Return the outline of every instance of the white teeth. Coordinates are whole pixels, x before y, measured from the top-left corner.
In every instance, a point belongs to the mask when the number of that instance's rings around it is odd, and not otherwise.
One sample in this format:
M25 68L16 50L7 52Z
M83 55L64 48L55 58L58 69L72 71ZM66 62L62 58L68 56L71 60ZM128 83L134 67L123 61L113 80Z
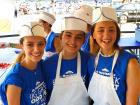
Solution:
M75 46L73 45L68 45L71 47L75 48Z
M33 54L33 56L37 56L35 57L42 55L39 53L37 54Z
M103 40L104 43L109 43L111 41L109 40Z

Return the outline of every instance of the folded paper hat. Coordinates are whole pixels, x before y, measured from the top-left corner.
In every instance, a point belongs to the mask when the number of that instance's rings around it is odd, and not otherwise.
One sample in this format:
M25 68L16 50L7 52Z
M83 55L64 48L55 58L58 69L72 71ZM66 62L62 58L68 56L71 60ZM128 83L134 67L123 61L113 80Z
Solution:
M44 28L37 23L39 22L31 21L33 22L29 22L21 26L20 33L20 37L31 36L40 36L44 37L45 35Z
M59 33L60 33L65 30L80 30L84 32L86 32L87 25L86 21L83 20L79 18L71 16L66 16L68 17L58 18L58 20L55 20L57 21L53 24L52 29L54 32Z
M91 6L87 5L81 5L83 6L79 6L81 7L74 11L76 12L73 12L73 15L76 17L80 18L84 20L89 24L92 24L92 16L93 8Z
M117 15L115 9L114 9L110 7L99 7L101 8L97 8L93 10L93 24L98 22L105 21L113 21L117 22L118 20L117 19Z
M51 14L46 12L41 12L43 13L40 13L38 18L47 22L52 25L55 21L55 19L54 15Z

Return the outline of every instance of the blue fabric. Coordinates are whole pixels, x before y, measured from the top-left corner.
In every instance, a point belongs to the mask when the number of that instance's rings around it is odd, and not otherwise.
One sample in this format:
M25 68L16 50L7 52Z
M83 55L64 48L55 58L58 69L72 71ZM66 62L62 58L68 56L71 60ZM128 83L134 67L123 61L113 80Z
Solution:
M82 51L89 53L90 51L90 38L91 32L89 32L86 34L86 38L84 43L81 48Z
M48 51L55 52L56 51L54 45L54 40L56 36L57 38L58 34L57 33L51 32L48 38L48 40L46 37L46 42L45 51L47 52Z
M44 73L42 73L46 76L44 76L45 78L47 87L49 95L51 95L51 94L53 87L53 83L55 79L56 75L56 72L58 60L58 54L53 55L52 57L45 59L43 66L45 67L43 67ZM64 60L63 58L61 65L60 75L62 78L66 78L65 77L73 75L77 73L77 58L76 58L69 60ZM80 52L81 56L81 75L85 84L86 88L87 86L88 88L89 80L88 76L89 78L88 69L91 67L89 66L88 68L88 62L93 62L93 58L92 60L91 57L88 53Z
M1 98L4 104L5 105L9 105L7 104L6 91L7 85L14 85L20 87L22 89L20 105L45 105L47 103L46 96L47 98L46 86L42 73L42 62L41 60L38 64L36 69L32 71L29 70L20 65L19 63L15 64L15 66L11 69L3 80L3 81L0 85L0 92Z
M137 59L136 55L131 54L128 52L122 50L119 55L118 60L117 58L117 62L114 69L114 78L113 76L114 82L114 87L116 91L122 105L125 105L126 103L126 92L127 88L126 81L126 75L128 63L131 58L135 58ZM97 68L96 71L97 69L97 73L105 76L109 76L111 71L112 65L113 60L114 56L108 57L104 57L100 55ZM90 69L89 74L91 74L90 76L90 80L91 78L93 74L93 73L92 69ZM103 69L105 68L109 71L102 71L102 69ZM91 66L92 67L92 64L90 64Z

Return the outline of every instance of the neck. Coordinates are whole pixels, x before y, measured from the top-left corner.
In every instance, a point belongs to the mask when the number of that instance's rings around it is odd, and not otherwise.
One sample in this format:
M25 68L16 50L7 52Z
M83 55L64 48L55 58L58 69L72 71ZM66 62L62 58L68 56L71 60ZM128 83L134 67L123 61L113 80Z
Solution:
M45 29L46 34L48 35L51 31L51 29Z
M116 50L114 49L113 49L109 51L105 51L101 50L101 54L104 56L111 56L115 54Z
M33 70L36 68L37 65L38 64L30 61L26 61L28 60L24 59L21 61L21 65L26 68L32 71Z
M77 53L75 54L70 54L66 52L62 51L62 55L63 59L70 60L70 59L74 59L77 55Z

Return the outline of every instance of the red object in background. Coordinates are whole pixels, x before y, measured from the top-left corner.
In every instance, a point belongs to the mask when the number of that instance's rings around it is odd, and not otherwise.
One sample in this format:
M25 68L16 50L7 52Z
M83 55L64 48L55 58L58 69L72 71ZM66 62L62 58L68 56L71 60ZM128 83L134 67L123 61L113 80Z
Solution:
M4 69L4 70L10 66L10 64L6 63L0 63L0 69Z

